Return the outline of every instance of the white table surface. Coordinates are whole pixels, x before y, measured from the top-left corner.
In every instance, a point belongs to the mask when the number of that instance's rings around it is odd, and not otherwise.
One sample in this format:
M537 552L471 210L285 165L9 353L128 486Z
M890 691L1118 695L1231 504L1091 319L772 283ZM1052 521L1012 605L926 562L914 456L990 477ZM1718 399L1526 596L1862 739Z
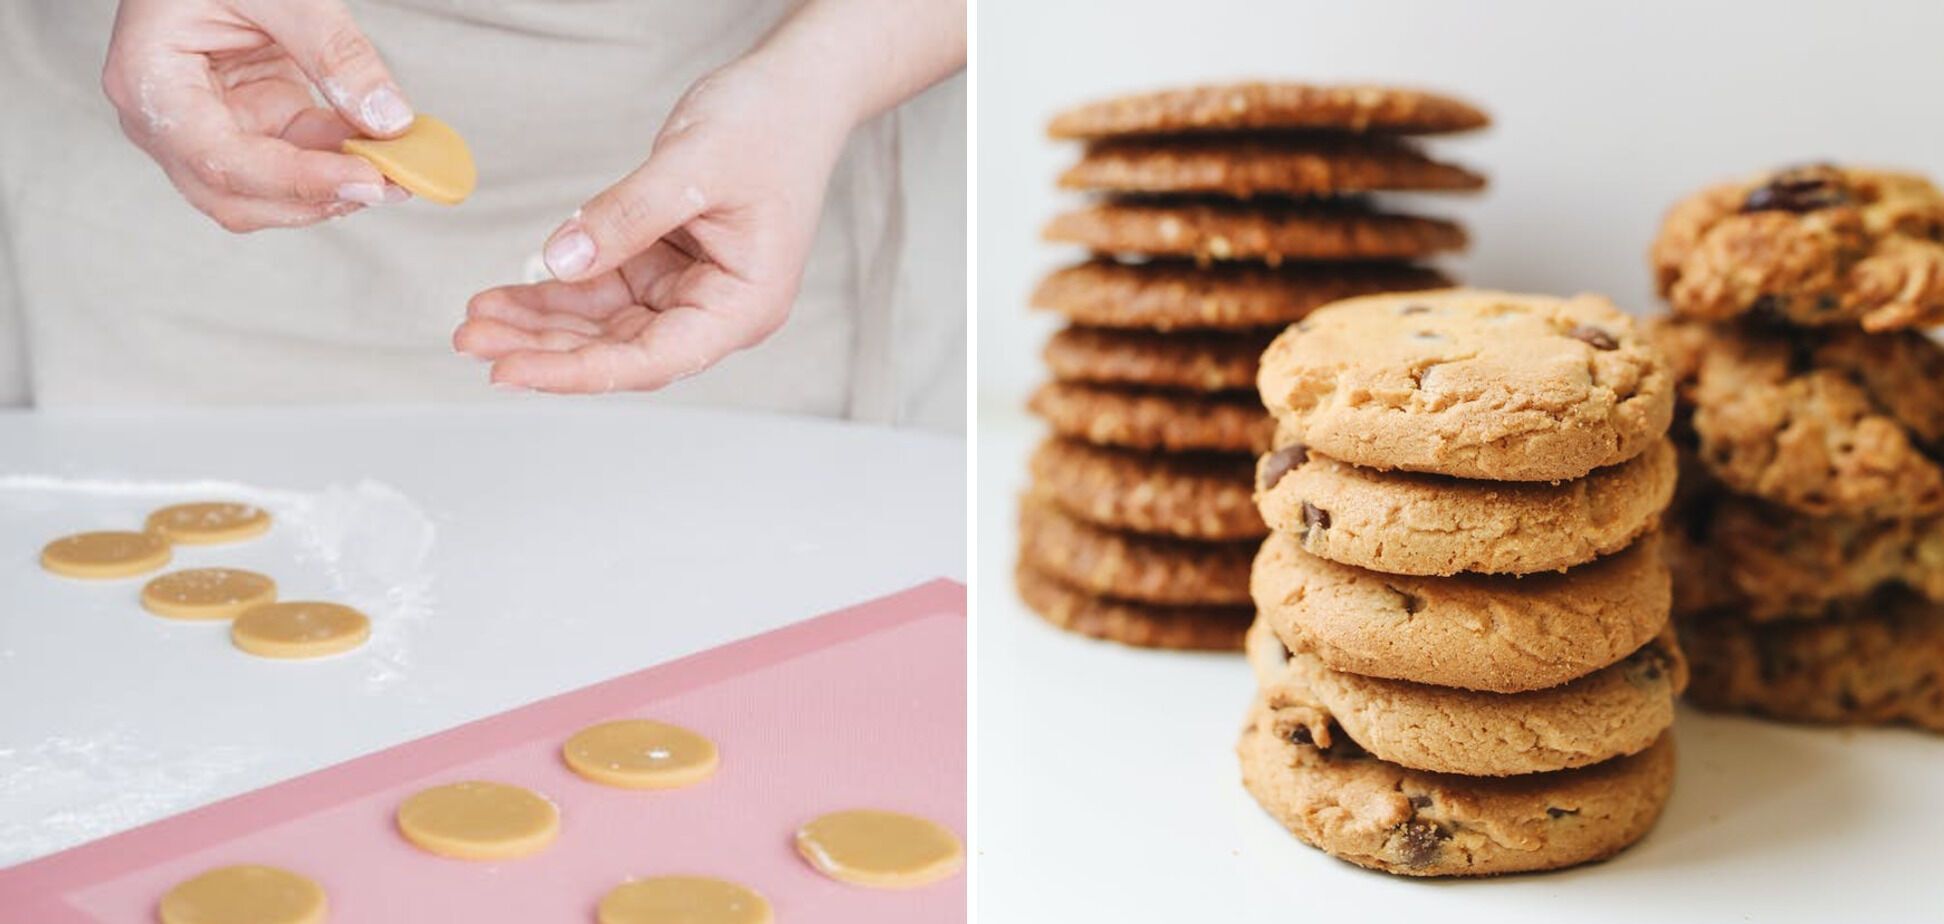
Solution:
M1082 639L1053 629L1021 606L1010 589L1014 550L1013 505L1038 428L1004 404L986 401L979 433L977 802L979 916L986 921L1277 922L1329 920L1473 922L1944 921L1944 738L1909 731L1808 729L1683 711L1677 727L1679 769L1672 801L1649 838L1607 863L1556 873L1471 881L1416 881L1363 871L1302 845L1260 810L1241 787L1233 748L1254 683L1240 656L1148 652Z
M539 398L510 407L0 413L0 867L460 724L943 576L965 579L965 445L960 439L801 419ZM139 580L93 583L52 578L37 567L39 546L65 531L136 525L158 497L219 493L224 484L179 489L193 481L239 482L293 511L267 538L244 545L179 549L177 565L226 564L262 568L280 579L286 599L349 593L373 611L375 640L360 652L315 662L278 664L231 649L222 628L153 618L135 606Z

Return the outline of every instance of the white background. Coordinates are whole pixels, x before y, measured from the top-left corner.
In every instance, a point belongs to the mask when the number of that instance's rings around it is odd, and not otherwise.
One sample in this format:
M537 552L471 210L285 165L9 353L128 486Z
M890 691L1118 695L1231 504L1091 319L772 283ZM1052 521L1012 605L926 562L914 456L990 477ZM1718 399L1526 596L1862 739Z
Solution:
M1017 605L1011 589L1013 504L1038 427L1017 410L1027 388L1044 378L1037 352L1053 321L1028 315L1024 301L1038 275L1078 255L1037 242L1038 225L1072 199L1052 191L1053 177L1076 153L1042 138L1045 117L1066 105L1121 91L1244 77L1403 82L1448 90L1488 107L1497 124L1485 133L1431 141L1433 152L1489 173L1493 186L1481 196L1419 199L1425 210L1462 219L1473 232L1474 251L1446 264L1470 283L1541 292L1601 291L1635 312L1655 311L1644 252L1668 203L1698 185L1783 162L1827 158L1898 165L1944 175L1944 4L1221 2L985 2L980 5L976 75L980 410L978 807L980 917L988 921L1295 921L1313 919L1480 921L1938 920L1944 909L1935 785L1944 767L1944 739L1907 731L1806 729L1684 712L1679 723L1680 767L1674 799L1654 835L1612 862L1570 872L1478 882L1423 883L1359 871L1299 844L1256 807L1239 785L1232 745L1254 684L1240 657L1143 652L1077 639L1047 627Z

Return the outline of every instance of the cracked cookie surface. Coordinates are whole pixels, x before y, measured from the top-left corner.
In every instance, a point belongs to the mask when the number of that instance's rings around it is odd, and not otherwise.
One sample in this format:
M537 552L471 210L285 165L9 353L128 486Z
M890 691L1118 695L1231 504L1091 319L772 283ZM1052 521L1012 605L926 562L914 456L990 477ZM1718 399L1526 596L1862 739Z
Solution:
M1117 139L1089 144L1080 161L1062 174L1058 183L1066 189L1121 194L1165 194L1216 195L1245 199L1260 195L1314 197L1388 190L1443 191L1476 190L1484 187L1485 177L1458 166L1434 160L1409 143L1383 136L1249 135Z
M1261 616L1291 650L1312 653L1339 672L1507 694L1559 685L1621 660L1657 636L1668 621L1671 579L1659 552L1659 536L1651 533L1621 552L1566 571L1517 577L1462 574L1446 577L1392 575L1335 563L1303 551L1296 537L1278 531L1263 543L1252 570L1252 593Z
M1079 518L1105 527L1208 541L1257 539L1267 533L1248 490L1251 464L1242 456L1199 454L1154 454L1100 447L1056 437L1043 442L1030 459L1030 495Z
M1412 260L1464 249L1468 239L1459 225L1440 219L1380 212L1349 203L1311 204L1234 203L1219 200L1158 202L1141 199L1121 199L1099 203L1055 216L1042 230L1048 242L1082 245L1097 253L1192 258L1202 263L1233 260L1258 261L1272 266L1299 260Z
M1826 165L1809 165L1778 170L1742 181L1712 186L1677 204L1668 214L1650 253L1659 288L1677 313L1712 321L1750 314L1780 319L1799 326L1848 325L1879 331L1944 324L1944 195L1925 178L1910 174Z
M1339 264L1289 264L1275 268L1233 262L1202 267L1179 259L1125 264L1104 257L1059 269L1042 280L1031 297L1032 307L1062 314L1074 323L1098 327L1158 330L1250 330L1281 327L1301 319L1317 307L1346 298L1375 293L1447 288L1451 278L1432 268L1389 263Z
M1248 606L1248 578L1252 545L1246 542L1205 543L1116 532L1087 524L1028 497L1021 502L1019 526L1022 562L1071 586L1095 595L1155 604Z
M1562 868L1609 857L1643 837L1656 821L1671 791L1674 766L1672 736L1665 736L1643 752L1584 768L1510 777L1470 777L1413 770L1363 755L1330 753L1291 738L1305 727L1291 715L1270 710L1260 698L1252 706L1237 749L1244 786L1271 816L1302 840L1338 858L1360 866L1411 876L1479 876Z
M1048 135L1061 139L1085 139L1118 136L1254 130L1323 130L1409 134L1440 133L1481 128L1490 122L1485 112L1455 97L1416 89L1370 85L1326 85L1291 82L1249 82L1205 85L1123 95L1076 106L1056 114L1049 122Z
M1243 634L1253 615L1253 607L1166 605L1114 599L1084 592L1023 563L1015 570L1015 586L1026 606L1055 626L1077 634L1139 647L1178 650L1234 651L1241 649Z
M1632 459L1568 482L1495 482L1400 471L1384 472L1350 465L1308 451L1288 434L1278 434L1279 448L1261 457L1257 467L1257 500L1264 520L1273 528L1299 537L1305 551L1334 561L1393 574L1449 575L1461 572L1521 574L1564 569L1622 549L1656 526L1673 493L1678 470L1673 445L1664 439Z
M1202 394L1056 381L1044 384L1029 398L1028 407L1060 435L1095 444L1143 450L1254 453L1267 448L1275 424L1246 393Z
M1659 440L1673 418L1674 384L1658 351L1612 303L1599 296L1554 297L1455 289L1355 298L1320 309L1279 336L1263 356L1258 384L1262 400L1294 439L1331 458L1379 470L1401 469L1477 479L1517 481L1565 481L1632 458Z

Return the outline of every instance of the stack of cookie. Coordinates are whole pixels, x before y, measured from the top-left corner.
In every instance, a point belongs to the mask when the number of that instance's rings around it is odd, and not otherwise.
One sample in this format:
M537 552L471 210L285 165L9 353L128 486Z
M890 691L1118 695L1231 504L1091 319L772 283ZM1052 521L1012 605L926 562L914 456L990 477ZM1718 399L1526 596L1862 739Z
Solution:
M1814 164L1705 189L1672 209L1651 254L1661 291L1675 311L1654 333L1676 371L1681 402L1678 433L1689 452L1678 521L1666 544L1676 577L1676 615L1695 673L1689 697L1700 705L1804 721L1911 724L1944 732L1944 348L1917 329L1944 323L1944 195L1923 177Z
M1487 123L1482 112L1458 100L1408 90L1248 84L1161 92L1082 106L1054 118L1051 135L1086 143L1081 160L1061 177L1062 187L1094 195L1092 204L1056 217L1044 231L1049 241L1085 246L1092 258L1053 273L1037 288L1032 304L1068 319L1043 354L1055 378L1032 397L1030 406L1055 432L1031 460L1032 482L1021 515L1020 594L1042 616L1072 631L1152 647L1238 649L1251 616L1247 573L1264 526L1250 501L1251 459L1268 445L1273 425L1251 393L1259 356L1277 331L1322 304L1359 294L1446 287L1444 275L1410 262L1464 246L1463 229L1444 221L1378 211L1360 196L1380 190L1476 190L1485 182L1473 172L1429 158L1401 136L1472 129Z
M1675 489L1677 462L1666 432L1673 412L1673 385L1664 361L1624 314L1596 295L1564 299L1467 290L1361 297L1321 309L1277 338L1261 360L1260 396L1278 421L1276 448L1259 462L1257 502L1271 532L1254 563L1252 595L1260 613L1247 641L1259 688L1239 749L1244 784L1267 810L1304 841L1352 863L1406 875L1480 875L1555 868L1603 858L1639 839L1657 817L1671 787L1673 756L1667 732L1687 671L1669 624L1670 584L1655 528Z

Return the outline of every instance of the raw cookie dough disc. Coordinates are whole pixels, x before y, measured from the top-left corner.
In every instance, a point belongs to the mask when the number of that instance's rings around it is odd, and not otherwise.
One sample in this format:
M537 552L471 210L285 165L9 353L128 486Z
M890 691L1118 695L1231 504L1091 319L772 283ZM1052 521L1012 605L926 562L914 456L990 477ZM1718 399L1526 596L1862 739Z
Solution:
M214 869L179 884L162 897L157 910L162 924L321 924L327 917L327 900L323 889L311 879L279 868L257 865L239 865Z
M134 576L161 568L171 560L170 545L162 538L153 534L119 531L98 531L67 536L48 543L42 551L41 564L47 571L67 577L91 579L110 579Z
M930 820L896 812L862 809L825 814L804 825L796 834L797 851L817 870L836 880L875 888L906 888L930 884L956 873L963 865L963 847L953 832Z
M769 924L775 919L768 901L755 891L729 881L697 876L661 876L629 881L611 890L600 903L597 913L598 924Z
M169 506L153 511L146 520L146 530L160 535L171 543L200 545L236 542L264 534L271 526L271 517L267 512L253 505L231 502L196 502Z
M1240 651L1244 632L1255 612L1249 606L1205 606L1152 604L1114 599L1086 593L1023 563L1016 570L1016 588L1024 604L1056 627L1073 633L1134 646L1171 650Z
M524 787L487 781L467 781L426 789L406 799L397 809L396 822L400 833L411 843L431 853L446 857L474 860L516 859L540 852L554 842L559 830L559 813L552 801Z
M168 573L151 580L141 590L141 605L155 615L176 619L205 620L231 619L252 608L275 600L277 589L272 578L253 572L227 568L195 568Z
M370 635L370 620L358 610L339 604L315 601L290 601L261 604L243 611L231 625L231 640L236 647L246 652L268 658L299 659L322 657L348 651L363 645Z
M420 197L445 205L455 205L469 196L476 186L476 169L468 147L463 139L450 125L432 116L420 115L403 135L393 139L352 138L343 142L342 151L368 160L394 182Z
M667 789L697 784L713 775L718 765L718 750L712 741L686 728L646 719L627 719L593 725L573 735L563 747L563 759L574 772L597 783L629 789Z

